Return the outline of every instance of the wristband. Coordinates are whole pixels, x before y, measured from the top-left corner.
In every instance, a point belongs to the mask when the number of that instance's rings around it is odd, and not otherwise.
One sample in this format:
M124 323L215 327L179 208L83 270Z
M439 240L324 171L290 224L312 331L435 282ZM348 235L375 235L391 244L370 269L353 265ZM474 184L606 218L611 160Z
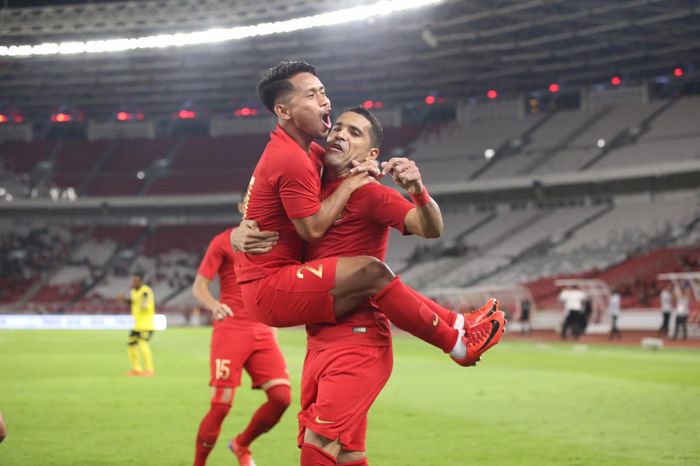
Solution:
M415 206L420 207L427 205L431 200L430 196L426 187L424 186L419 194L409 194L410 198Z

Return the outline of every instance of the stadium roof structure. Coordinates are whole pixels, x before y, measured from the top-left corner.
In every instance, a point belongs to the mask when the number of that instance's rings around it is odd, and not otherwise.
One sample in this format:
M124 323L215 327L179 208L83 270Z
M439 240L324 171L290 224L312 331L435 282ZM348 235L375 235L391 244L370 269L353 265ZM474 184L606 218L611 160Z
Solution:
M420 102L428 94L454 98L483 97L488 89L498 89L501 95L544 91L554 81L563 89L608 82L612 75L620 75L623 81L643 80L669 74L676 66L700 70L700 4L692 0L444 0L433 5L363 21L212 44L93 54L0 57L0 105L16 107L28 118L47 118L51 106L73 105L90 116L108 116L127 103L150 115L168 115L188 101L212 113L229 112L235 106L256 105L255 87L260 71L284 59L303 59L315 64L335 103L348 106L370 98L389 103ZM0 11L0 46L122 38L240 26L294 19L374 3L379 0L347 0L341 5L331 0L153 0L120 2L86 1L19 2L8 0ZM50 6L14 7L26 3Z

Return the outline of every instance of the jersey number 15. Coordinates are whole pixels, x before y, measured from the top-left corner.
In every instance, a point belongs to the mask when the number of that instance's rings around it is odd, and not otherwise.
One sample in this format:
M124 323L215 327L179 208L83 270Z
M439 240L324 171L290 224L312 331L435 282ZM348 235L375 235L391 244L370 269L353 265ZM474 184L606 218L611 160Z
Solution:
M230 370L229 366L231 361L227 359L215 359L216 369L216 379L218 380L223 379L227 379L230 375Z

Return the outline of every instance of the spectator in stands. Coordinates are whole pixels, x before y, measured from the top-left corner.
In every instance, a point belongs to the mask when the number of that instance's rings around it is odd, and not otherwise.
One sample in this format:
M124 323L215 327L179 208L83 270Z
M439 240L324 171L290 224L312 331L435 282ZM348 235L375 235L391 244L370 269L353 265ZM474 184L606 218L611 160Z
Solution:
M690 299L690 286L688 282L683 282L676 290L676 312L675 325L673 339L677 339L678 337L679 329L682 329L683 335L683 340L687 339L687 327Z
M579 340L582 330L583 306L586 299L586 294L580 289L578 285L574 284L564 289L559 295L558 300L564 305L565 315L565 319L561 331L561 337L564 341L568 338L568 334L570 329L575 340Z
M610 300L608 306L608 311L610 315L611 319L611 330L609 335L609 339L615 339L613 338L621 339L621 333L618 327L618 320L620 315L621 301L621 296L618 288L615 288L610 296Z
M658 331L659 336L669 336L669 327L671 315L673 304L672 300L673 298L671 291L673 286L671 282L667 282L669 283L665 285L660 294L660 305L662 313L662 322L661 326Z

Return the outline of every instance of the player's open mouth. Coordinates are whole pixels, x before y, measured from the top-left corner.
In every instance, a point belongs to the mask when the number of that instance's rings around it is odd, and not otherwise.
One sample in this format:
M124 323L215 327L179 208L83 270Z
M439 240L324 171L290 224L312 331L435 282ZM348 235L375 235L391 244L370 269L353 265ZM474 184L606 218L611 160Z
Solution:
M330 111L328 112L323 114L322 116L322 120L327 129L330 129L332 125L331 120L331 115L330 117L331 112Z
M329 150L334 150L339 152L344 153L344 149L342 144L339 142L333 142L329 144L328 144L326 149Z

